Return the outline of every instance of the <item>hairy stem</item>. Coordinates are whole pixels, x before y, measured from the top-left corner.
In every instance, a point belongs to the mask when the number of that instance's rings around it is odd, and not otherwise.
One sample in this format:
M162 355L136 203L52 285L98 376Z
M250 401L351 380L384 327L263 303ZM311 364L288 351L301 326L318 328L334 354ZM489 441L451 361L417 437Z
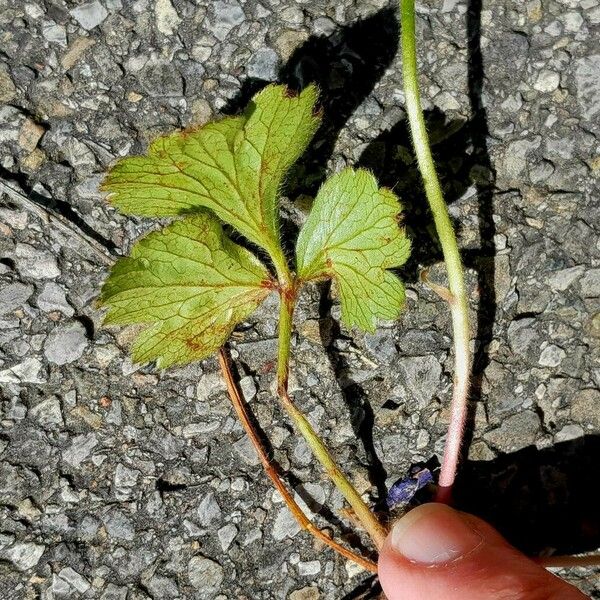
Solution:
M471 366L470 335L468 299L464 279L463 267L455 234L432 157L420 99L417 68L415 32L415 13L414 0L401 0L401 37L404 85L406 104L414 148L423 181L428 202L433 215L446 266L451 296L449 302L451 311L454 341L454 382L450 421L439 481L438 501L449 502L457 468L462 442L467 411L467 403Z
M344 547L332 539L324 532L316 527L305 514L284 484L272 462L269 460L268 453L253 424L245 404L233 377L229 363L229 358L223 348L219 352L219 360L223 376L226 383L229 396L241 423L256 451L267 475L302 528L346 558L355 562L367 570L376 573L378 568L373 562Z
M315 456L323 466L328 476L351 506L357 518L368 533L378 549L383 545L387 532L374 514L365 503L356 489L341 471L325 445L303 413L296 406L288 394L288 377L292 323L295 301L295 290L291 288L281 290L281 302L279 328L278 384L278 393L283 406Z

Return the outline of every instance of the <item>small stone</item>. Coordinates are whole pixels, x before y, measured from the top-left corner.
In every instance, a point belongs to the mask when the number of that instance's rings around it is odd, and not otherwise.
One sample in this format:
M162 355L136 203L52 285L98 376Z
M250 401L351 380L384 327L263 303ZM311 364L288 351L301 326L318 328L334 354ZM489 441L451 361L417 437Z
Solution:
M233 541L237 535L238 531L237 527L233 524L229 523L218 530L217 534L223 552L227 552Z
M75 407L71 410L69 414L73 417L81 419L90 427L95 429L99 429L103 424L103 420L98 414L93 412L83 405L80 405Z
M300 485L297 492L294 492L294 499L304 512L310 516L321 511L326 502L326 493L321 485L314 483L306 483ZM310 506L310 508L302 497L303 495L307 496ZM298 492L303 492L302 495Z
M90 515L86 515L83 519L79 524L77 529L79 534L84 541L91 541L96 535L101 525L100 521Z
M295 463L300 466L307 466L311 463L313 456L311 449L303 438L299 438L296 442L294 446L293 453L293 458Z
M584 436L584 432L583 428L579 425L575 424L570 424L565 426L554 435L554 442L556 443L574 440Z
M8 103L12 101L16 96L17 92L16 88L9 74L5 69L0 67L0 103Z
M45 550L45 546L33 543L16 543L3 552L1 556L13 564L19 571L25 571L32 568L37 565L41 557Z
M20 131L18 143L23 150L29 154L37 147L38 143L45 131L44 127L40 125L31 119L27 118L24 122Z
M513 352L521 356L528 356L534 348L538 346L540 342L539 333L535 330L536 320L532 318L522 318L511 322L508 328L507 334L510 347Z
M152 598L168 600L180 597L179 596L179 591L177 585L172 579L156 575L155 575L146 584Z
M264 47L257 50L250 59L247 65L247 76L268 81L276 80L279 63L279 57L275 51L271 48Z
M89 31L102 23L108 15L108 11L104 7L98 0L84 4L70 11L70 13L79 23L85 30Z
M417 450L422 450L428 446L430 440L430 436L429 432L425 429L421 429L418 434L415 446Z
M45 153L38 148L35 148L32 152L22 159L21 164L22 170L27 173L33 173L39 170L39 169L46 159Z
M308 38L308 34L303 31L299 31L290 29L282 32L277 38L274 43L282 60L287 61L298 47L302 45Z
M573 11L569 11L571 12L564 13L561 18L565 26L565 31L573 33L578 33L581 29L584 22L583 16L579 12Z
M345 570L348 578L351 579L364 575L364 571L362 567L353 561L346 561L345 566Z
M74 312L73 308L71 307L66 298L65 292L62 287L54 282L49 282L45 284L43 289L37 300L37 306L45 312L49 312L58 311L62 312L65 316L69 317L73 316Z
M130 91L127 95L127 99L129 102L136 103L140 101L143 97L142 95L134 91Z
M535 165L531 168L529 172L532 183L538 184L546 180L555 172L555 168L551 161L544 160L539 163Z
M299 575L305 577L313 577L317 575L321 570L321 563L317 559L312 561L302 561L298 563L297 567Z
M240 4L236 0L220 1L212 2L212 10L213 16L211 20L212 26L212 34L220 41L224 41L227 37L232 29L245 21L245 14Z
M500 164L503 175L510 180L521 179L527 166L527 159L530 152L538 148L541 143L541 137L537 136L532 139L521 139L510 142L507 146Z
M132 490L137 484L140 473L138 470L129 468L119 463L116 468L114 478L115 497L119 500L128 500L131 496Z
M65 567L58 573L58 577L68 584L71 589L71 592L75 591L83 594L91 587L89 582L85 578L70 567Z
M170 0L156 0L155 7L155 12L157 23L157 29L165 35L169 36L173 34L181 21L181 19L172 4Z
M34 357L31 357L16 365L0 371L0 382L5 383L43 383L47 380L43 372L43 365L40 360Z
M63 598L73 594L73 591L69 584L56 573L54 573L52 577L52 587L51 585L52 597Z
M479 440L472 443L469 448L468 455L468 459L471 461L490 461L496 458L496 454L492 451L486 443L481 440Z
M198 506L197 513L200 524L204 527L211 528L222 519L222 512L213 492L209 492L202 500Z
M33 521L39 518L42 513L34 504L30 498L27 498L18 504L18 515L30 521Z
M289 594L289 600L320 600L320 593L319 589L313 586L297 589Z
M256 466L260 464L260 460L256 451L249 438L245 435L234 443L233 446L235 450L245 463L250 466Z
M534 444L537 437L540 431L540 420L538 415L533 411L528 410L511 416L505 419L499 427L491 431L484 434L484 439L494 447L503 452L513 452Z
M111 511L103 517L103 522L108 535L113 538L131 541L135 538L135 531L131 521L122 511L116 509Z
M88 168L96 166L96 160L94 154L85 143L72 136L68 136L61 144L60 149L66 161L72 166L76 168Z
M600 6L596 6L595 8L592 8L588 10L588 14L587 15L588 19L591 24L596 25L600 24Z
M127 587L123 586L118 586L114 584L109 583L103 593L100 597L100 600L126 600L127 594Z
M544 348L541 353L538 362L540 366L553 368L559 366L564 358L566 357L566 352L561 348L553 344L550 344Z
M96 436L93 432L88 434L76 436L73 440L70 447L63 453L63 460L74 467L79 467L82 462L88 458L94 448L98 445L98 441Z
M541 92L548 93L555 91L558 87L560 82L560 77L559 73L550 70L544 69L539 74L536 81L533 86L537 90Z
M408 401L415 400L420 408L426 407L434 397L439 386L442 372L442 368L438 360L434 356L428 355L417 357L404 357L398 360L397 365L397 369L399 376L400 384L395 391L402 400Z
M191 117L192 122L196 125L202 125L210 121L213 114L209 103L203 98L200 98L193 101L190 111Z
M67 41L66 29L64 26L52 21L44 23L42 29L42 33L44 37L48 42L52 43L56 43L61 46L66 47Z
M246 535L242 543L244 547L255 545L262 539L263 535L261 528L256 527L249 530Z
M50 254L24 243L17 243L15 250L15 261L18 272L24 277L30 277L36 279L52 279L60 275L60 271L58 267L56 258Z
M24 305L32 294L34 290L33 286L20 283L14 283L0 289L0 316L10 313L17 308L19 308Z
M600 54L597 54L580 58L575 61L575 78L577 90L577 97L582 109L582 115L585 119L592 120L600 111Z
M63 365L71 363L80 358L88 345L85 329L81 323L76 322L69 325L56 327L49 335L44 345L44 354L49 362L59 365Z
M303 24L304 20L304 15L303 10L296 6L292 6L285 9L280 13L280 17L283 21L292 25L299 26Z
M53 396L38 404L29 411L29 416L41 425L44 426L63 425L63 418L61 409L60 398Z
M381 452L380 454L386 463L395 464L402 463L405 459L408 449L408 439L406 435L402 434L387 434L381 438L379 443L381 447Z
M200 594L195 596L197 598L211 598L220 588L224 575L223 567L218 563L210 559L203 556L195 556L188 562L188 577L191 584Z
M213 421L209 422L200 422L194 423L184 426L182 430L182 434L184 438L192 438L198 436L204 436L215 431L220 428L221 424L220 421Z
M582 295L587 298L592 298L600 297L600 268L598 269L589 269L581 280L580 283Z
M581 424L588 426L595 431L600 431L600 391L592 388L581 390L571 402L571 418Z
M396 357L397 353L396 347L394 339L393 330L385 329L378 329L372 334L365 334L365 345L373 357L381 364L388 364Z
M222 377L219 373L208 373L201 377L196 387L196 398L201 402L206 402L215 394L226 391L226 387Z
M92 37L78 37L70 44L69 48L61 60L61 64L64 69L67 70L71 69L79 60L81 58L88 48L92 47L96 42Z
M287 538L293 538L300 532L301 528L297 521L290 511L287 506L280 509L275 519L272 532L272 537L277 541L281 541Z
M442 6L441 11L443 13L453 12L458 4L459 4L460 0L444 0L444 2Z
M580 265L564 269L558 271L554 271L548 274L547 279L548 283L553 290L560 291L565 291L578 279L579 279L584 272L584 267Z
M252 376L246 376L240 379L239 384L242 394L244 398L247 402L252 400L256 396L257 392L257 386Z

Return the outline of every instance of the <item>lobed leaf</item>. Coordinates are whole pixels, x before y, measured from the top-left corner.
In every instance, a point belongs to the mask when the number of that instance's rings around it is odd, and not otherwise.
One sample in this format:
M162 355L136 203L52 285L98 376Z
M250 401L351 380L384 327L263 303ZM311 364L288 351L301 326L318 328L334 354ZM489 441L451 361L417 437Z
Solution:
M195 130L179 132L159 138L151 144L147 155L122 159L109 171L102 188L109 192L109 201L124 213L148 216L173 216L191 212L200 207L208 208L252 242L270 252L279 244L278 195L286 172L305 150L321 121L315 110L318 94L316 87L310 85L298 95L291 95L285 86L269 85L256 95L243 115L238 117L228 117Z
M136 338L131 352L136 363L156 360L159 367L164 368L174 364L182 364L206 358L224 344L236 325L247 317L271 291L273 283L267 270L253 254L230 240L224 233L220 223L214 215L206 211L175 222L163 229L149 234L135 244L129 257L118 260L103 287L100 302L109 307L106 323L123 324L139 323L148 325Z
M397 222L401 207L398 199L390 189L379 188L374 176L367 171L347 168L327 180L318 192L309 216L299 235L296 248L297 274L303 280L333 277L338 286L341 300L342 320L348 327L357 326L366 331L373 331L378 320L392 320L398 317L405 300L404 286L398 277L388 270L405 263L410 253L410 242Z

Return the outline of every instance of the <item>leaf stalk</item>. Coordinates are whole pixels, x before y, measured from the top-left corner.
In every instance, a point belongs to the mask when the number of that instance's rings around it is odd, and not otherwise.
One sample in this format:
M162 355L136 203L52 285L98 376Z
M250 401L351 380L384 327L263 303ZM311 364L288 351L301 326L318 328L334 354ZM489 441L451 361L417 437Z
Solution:
M362 499L359 493L340 469L329 451L306 417L297 407L291 398L288 391L289 366L293 316L297 290L293 287L283 287L280 292L279 344L278 357L277 389L282 405L293 422L296 428L303 437L314 455L323 467L327 475L350 505L359 521L370 536L378 549L383 545L387 532L384 527Z
M456 237L433 160L420 98L417 65L415 26L415 0L400 0L401 12L401 37L403 77L406 105L414 149L424 184L427 199L433 216L447 271L450 292L454 301L450 303L454 341L454 381L450 420L439 480L438 501L449 503L461 449L466 417L472 359L470 345L469 307L462 263Z
M372 561L353 552L332 539L309 519L286 487L269 457L268 452L259 436L233 377L230 366L229 359L225 350L221 348L219 352L219 361L222 373L227 386L228 394L241 423L256 451L267 475L302 528L346 558L355 562L368 571L376 573L378 568Z

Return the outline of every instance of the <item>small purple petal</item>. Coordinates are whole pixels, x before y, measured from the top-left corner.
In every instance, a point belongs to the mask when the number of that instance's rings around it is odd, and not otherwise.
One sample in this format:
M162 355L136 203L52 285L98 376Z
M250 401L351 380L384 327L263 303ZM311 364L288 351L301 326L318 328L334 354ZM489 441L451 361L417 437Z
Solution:
M424 487L428 484L433 482L433 474L429 469L425 468L414 475L418 483L418 489L422 489Z
M399 504L410 501L418 490L418 482L413 477L408 479L405 479L395 484L390 489L386 501L388 508L393 508Z
M433 474L428 468L411 471L411 476L400 481L392 486L389 491L386 501L388 508L392 509L400 504L409 502L414 497L418 490L422 489L428 484L433 482Z

